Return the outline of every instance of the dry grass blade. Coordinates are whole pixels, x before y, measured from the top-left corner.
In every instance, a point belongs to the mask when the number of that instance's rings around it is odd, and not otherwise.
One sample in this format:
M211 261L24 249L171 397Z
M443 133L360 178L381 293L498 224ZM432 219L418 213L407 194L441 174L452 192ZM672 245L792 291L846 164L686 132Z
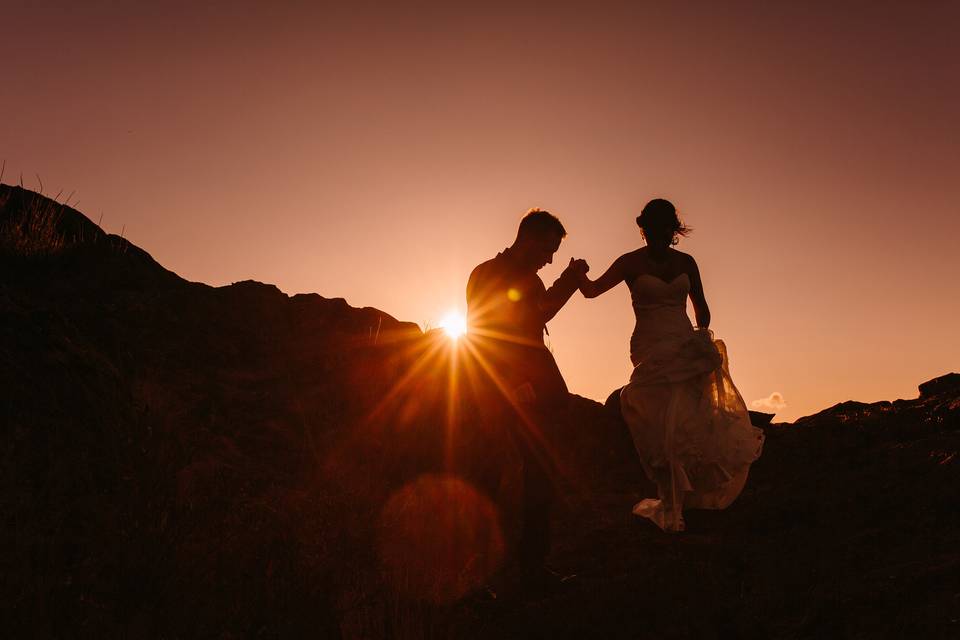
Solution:
M41 197L33 197L22 211L9 213L0 225L0 254L27 257L51 255L60 251L65 245L65 238L58 228L62 215L62 205Z

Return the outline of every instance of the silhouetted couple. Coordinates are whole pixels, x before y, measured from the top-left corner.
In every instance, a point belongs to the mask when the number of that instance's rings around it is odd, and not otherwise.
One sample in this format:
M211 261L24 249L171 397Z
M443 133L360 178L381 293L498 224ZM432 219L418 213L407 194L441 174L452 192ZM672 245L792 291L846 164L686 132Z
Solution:
M630 341L630 357L635 369L620 396L622 412L647 475L657 485L658 497L635 504L633 513L650 519L666 532L683 531L683 508L724 509L740 494L751 463L761 454L763 432L751 425L746 407L729 376L724 345L709 333L710 316L697 265L691 256L672 248L688 232L670 201L650 200L636 220L646 245L620 257L595 281L589 280L587 261L573 258L548 290L536 273L552 260L567 232L559 220L549 212L533 209L522 218L514 244L474 269L467 284L468 331L496 385L499 399L487 412L488 419L506 425L523 466L521 534L514 559L528 575L546 575L544 563L550 547L549 524L556 472L545 435L565 416L569 393L554 358L543 342L546 325L578 289L589 299L600 295L622 282L629 287L637 323ZM695 329L685 313L688 296L693 303L697 324Z

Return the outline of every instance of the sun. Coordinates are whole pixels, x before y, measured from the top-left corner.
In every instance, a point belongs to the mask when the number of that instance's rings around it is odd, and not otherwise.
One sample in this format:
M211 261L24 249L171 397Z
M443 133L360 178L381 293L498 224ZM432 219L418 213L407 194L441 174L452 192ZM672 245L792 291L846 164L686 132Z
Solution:
M466 333L466 320L462 313L455 311L449 311L440 322L440 326L451 340L456 340Z

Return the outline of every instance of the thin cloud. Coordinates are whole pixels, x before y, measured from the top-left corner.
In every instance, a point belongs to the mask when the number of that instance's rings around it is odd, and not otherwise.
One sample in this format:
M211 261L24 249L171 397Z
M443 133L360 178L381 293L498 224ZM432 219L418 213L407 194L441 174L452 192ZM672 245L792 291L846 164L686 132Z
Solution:
M782 394L777 391L773 391L768 397L751 401L751 408L755 410L770 413L775 413L785 408L787 404Z

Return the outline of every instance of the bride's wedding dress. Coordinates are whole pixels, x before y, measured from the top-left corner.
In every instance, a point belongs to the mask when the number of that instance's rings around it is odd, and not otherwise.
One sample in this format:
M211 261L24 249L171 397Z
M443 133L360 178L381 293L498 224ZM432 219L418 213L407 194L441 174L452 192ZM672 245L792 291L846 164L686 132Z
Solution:
M646 472L658 489L658 499L646 499L634 506L634 513L649 518L665 531L682 531L684 527L683 508L723 509L733 502L745 484L750 464L760 456L764 439L763 431L751 425L747 409L729 374L725 346L707 330L694 330L686 312L686 302L690 286L689 278L685 273L668 282L648 274L636 277L630 286L637 325L631 339L631 357L634 367L629 383L621 390L621 409Z

